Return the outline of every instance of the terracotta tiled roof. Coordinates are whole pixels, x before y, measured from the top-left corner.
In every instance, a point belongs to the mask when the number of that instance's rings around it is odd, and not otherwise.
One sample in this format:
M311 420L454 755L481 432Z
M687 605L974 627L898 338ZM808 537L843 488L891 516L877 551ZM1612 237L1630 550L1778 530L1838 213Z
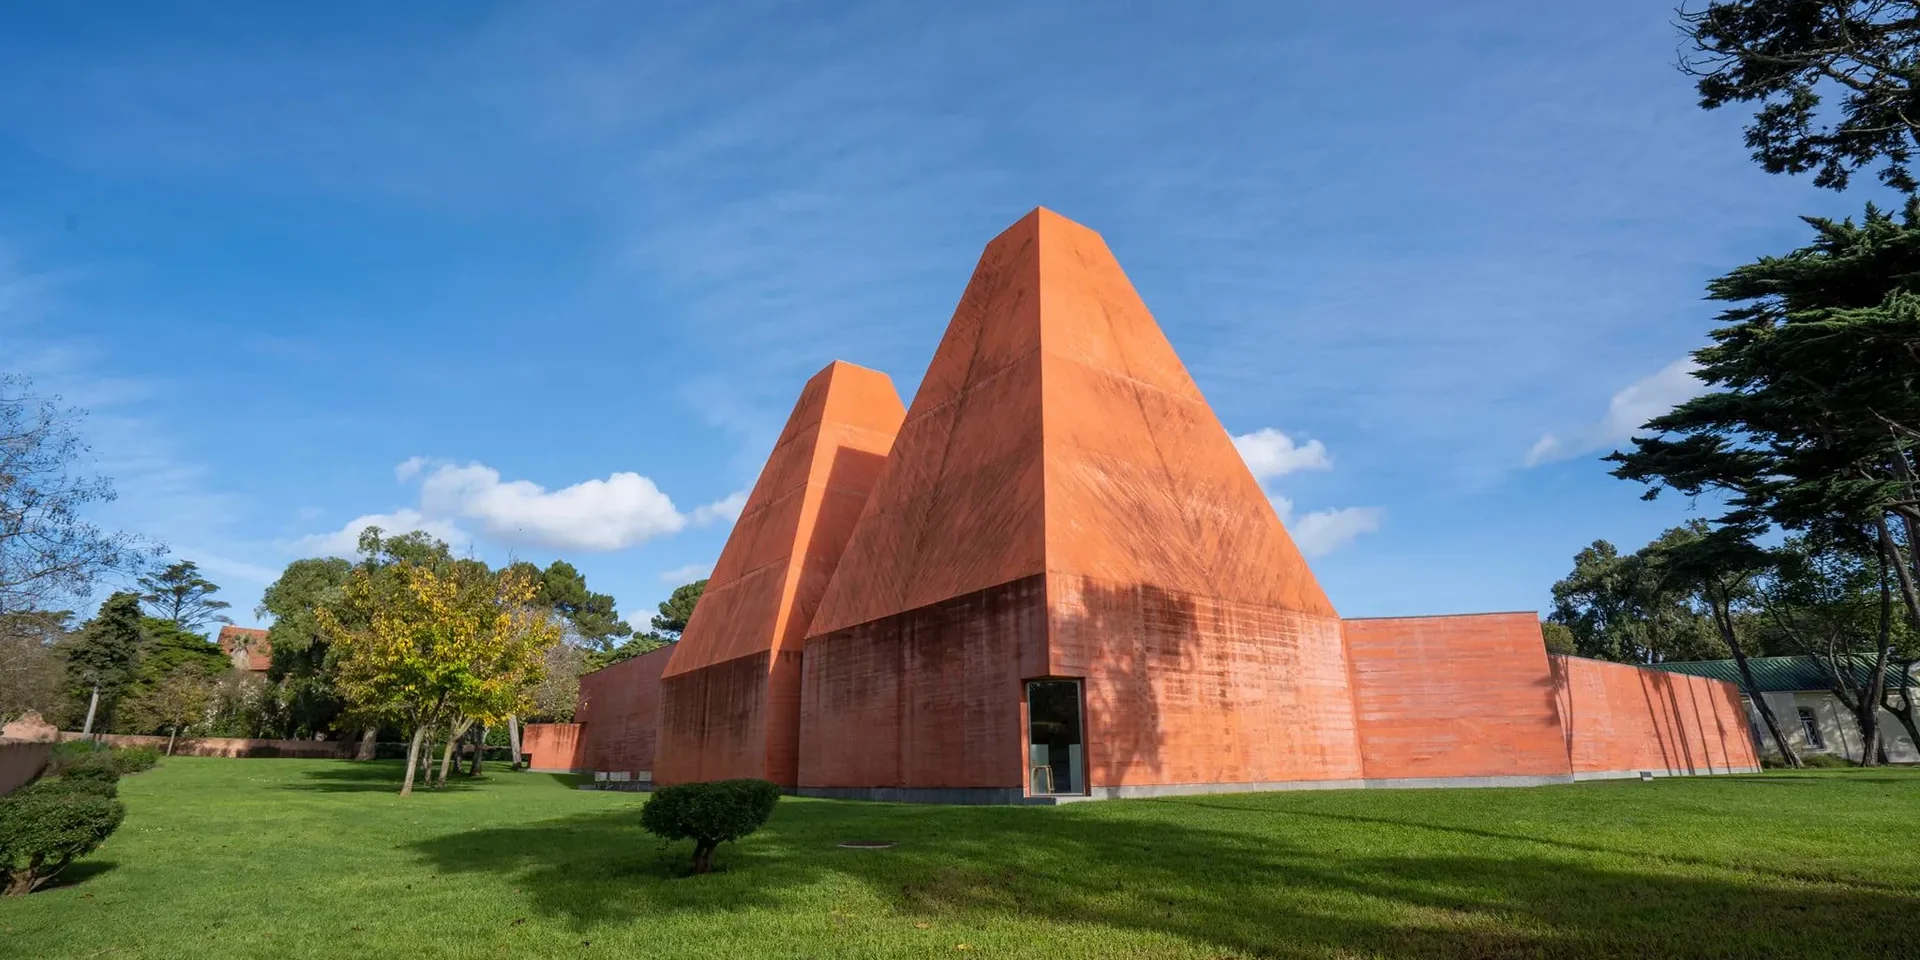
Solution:
M222 651L235 658L235 667L255 672L265 672L269 667L271 660L271 646L267 639L268 631L264 629L242 627L227 625L220 630L217 642ZM244 651L244 659L235 655L237 651Z

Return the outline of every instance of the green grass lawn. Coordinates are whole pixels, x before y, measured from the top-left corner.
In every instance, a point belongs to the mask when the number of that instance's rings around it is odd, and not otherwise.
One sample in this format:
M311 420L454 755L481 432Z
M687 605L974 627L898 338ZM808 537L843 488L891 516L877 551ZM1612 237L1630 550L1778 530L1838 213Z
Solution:
M122 829L55 889L0 902L0 958L613 957L1475 957L1572 956L1705 957L1920 956L1920 770L1842 771L1499 790L1306 792L1110 802L1051 808L951 808L784 799L763 832L719 851L717 874L685 878L690 844L664 846L636 826L644 795L581 791L552 775L498 773L442 793L397 798L395 764L176 758L121 783L129 813ZM888 850L839 849L841 840L896 840Z

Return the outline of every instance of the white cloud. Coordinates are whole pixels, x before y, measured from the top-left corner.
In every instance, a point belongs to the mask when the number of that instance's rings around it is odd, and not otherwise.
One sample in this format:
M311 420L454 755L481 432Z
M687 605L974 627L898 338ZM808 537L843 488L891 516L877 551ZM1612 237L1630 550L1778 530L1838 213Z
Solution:
M1358 536L1378 529L1384 518L1385 509L1377 507L1349 507L1340 509L1312 512L1306 515L1290 527L1295 543L1305 555L1311 557L1324 555L1343 546Z
M689 521L650 479L633 472L619 472L552 491L526 480L502 481L498 470L476 463L460 466L443 463L422 480L421 509L427 516L463 518L477 522L485 533L503 542L529 544L558 549L605 551L622 549L683 529Z
M301 553L352 558L356 556L359 536L368 526L377 526L388 536L419 530L455 546L462 544L471 538L449 519L429 517L414 509L402 508L389 513L367 514L354 518L335 531L306 536L292 542L289 546Z
M1303 470L1326 470L1332 467L1331 459L1321 441L1313 439L1302 446L1282 432L1269 427L1232 438L1234 444L1254 476L1263 483L1269 480Z
M1265 488L1267 479L1302 470L1331 470L1331 459L1321 442L1316 440L1302 446L1276 430L1264 429L1234 438L1235 445L1262 486L1279 519L1287 527L1300 550L1308 556L1320 556L1340 548L1358 536L1378 529L1384 517L1385 509L1377 507L1352 507L1312 512L1296 519L1294 501L1282 493Z
M748 498L748 491L743 490L735 492L720 500L695 508L690 519L695 526L706 526L718 522L732 522L738 519Z
M660 573L658 578L664 583L677 586L708 577L712 569L712 564L694 563Z
M420 456L413 456L395 466L394 471L396 480L403 483L409 481L420 473L428 463L427 458Z
M1530 447L1525 462L1528 467L1567 459L1621 444L1637 433L1647 421L1667 412L1680 403L1700 394L1706 387L1694 374L1699 365L1690 357L1673 362L1654 374L1633 383L1612 395L1605 414L1598 422L1564 432L1546 432Z

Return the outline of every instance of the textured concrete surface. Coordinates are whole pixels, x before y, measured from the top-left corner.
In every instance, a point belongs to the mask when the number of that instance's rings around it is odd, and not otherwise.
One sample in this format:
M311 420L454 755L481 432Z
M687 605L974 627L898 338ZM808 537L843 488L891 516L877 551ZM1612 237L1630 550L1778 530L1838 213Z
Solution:
M799 786L803 788L1022 788L1025 765L1022 680L1044 665L1045 579L1036 576L809 639L804 660Z
M1552 656L1557 708L1563 723L1571 767L1576 776L1600 771L1645 770L1674 774L1706 774L1747 771L1760 765L1737 689L1724 682L1574 657Z
M1537 616L1531 612L1346 620L1344 626L1365 777L1376 779L1567 775L1569 771L1567 750Z
M807 382L723 549L705 591L664 671L654 778L663 784L742 777L766 778L787 787L796 784L800 733L800 655L806 632L890 448L904 411L889 378L878 372L835 361Z
M661 676L674 652L671 647L665 647L582 676L575 718L581 726L581 765L584 770L650 775L654 765L661 695Z

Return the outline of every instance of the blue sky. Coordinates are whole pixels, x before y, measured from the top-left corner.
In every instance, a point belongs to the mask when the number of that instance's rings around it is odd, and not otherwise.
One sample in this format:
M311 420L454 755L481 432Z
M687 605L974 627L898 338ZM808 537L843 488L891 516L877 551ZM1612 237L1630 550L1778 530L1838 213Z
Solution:
M92 410L86 433L122 495L100 519L159 539L212 572L248 622L260 589L289 559L336 547L362 517L435 530L487 559L567 557L630 612L648 610L683 576L704 572L804 378L835 357L885 370L909 399L984 242L1036 204L1101 230L1193 374L1311 550L1324 587L1348 616L1542 608L1575 549L1599 537L1634 546L1687 514L1684 502L1645 503L1595 459L1689 389L1683 359L1712 321L1702 284L1737 263L1802 242L1798 213L1849 214L1860 202L1757 171L1740 142L1741 113L1702 113L1676 70L1671 0L1575 3L857 4L146 4L17 4L0 13L0 361Z

